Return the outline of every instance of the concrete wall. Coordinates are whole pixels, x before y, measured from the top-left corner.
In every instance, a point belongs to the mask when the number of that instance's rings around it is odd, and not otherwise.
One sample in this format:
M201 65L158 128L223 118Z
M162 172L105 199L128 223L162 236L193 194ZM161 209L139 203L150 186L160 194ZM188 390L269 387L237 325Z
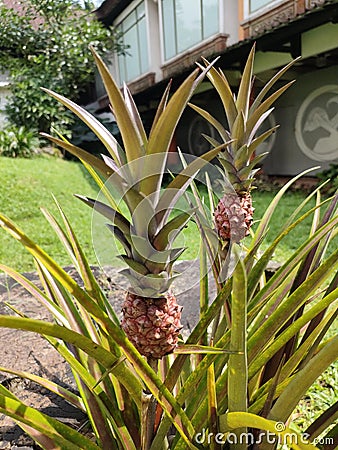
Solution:
M276 105L274 116L280 127L276 133L275 140L269 155L264 161L264 169L268 174L289 175L294 175L306 169L320 165L322 170L328 168L330 163L338 163L338 66L328 68L318 69L314 72L299 76L294 84L281 98Z
M3 74L0 73L0 129L4 128L6 124L6 121L5 106L7 102L7 98L10 94L10 82L9 77L7 73Z

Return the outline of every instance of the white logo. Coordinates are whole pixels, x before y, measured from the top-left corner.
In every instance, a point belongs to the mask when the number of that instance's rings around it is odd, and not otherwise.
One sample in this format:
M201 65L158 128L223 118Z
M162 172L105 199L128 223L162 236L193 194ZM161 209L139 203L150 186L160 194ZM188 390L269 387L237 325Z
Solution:
M326 85L312 92L304 101L299 109L296 119L296 127L295 131L297 143L304 154L310 158L317 161L331 161L338 158L338 85Z

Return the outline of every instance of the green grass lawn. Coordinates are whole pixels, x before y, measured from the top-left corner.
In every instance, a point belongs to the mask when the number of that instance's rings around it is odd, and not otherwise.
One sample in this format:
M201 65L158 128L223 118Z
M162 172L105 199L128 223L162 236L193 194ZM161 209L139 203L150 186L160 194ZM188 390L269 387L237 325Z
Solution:
M52 195L54 195L70 219L79 238L91 262L95 262L95 258L91 243L91 233L90 226L92 211L72 195L76 193L96 197L97 191L89 181L82 166L78 163L55 158L15 159L0 157L0 211L16 223L30 237L46 250L52 257L62 264L69 264L69 260L51 228L39 209L43 207L55 213L57 209ZM34 268L33 260L25 249L4 231L0 230L1 245L0 250L0 262L21 271L28 271Z
M12 159L0 157L0 211L6 215L15 222L34 240L62 265L69 265L69 260L48 223L39 209L43 207L54 213L57 211L52 195L56 197L70 220L91 263L96 265L97 261L93 248L91 228L92 218L92 210L74 197L73 193L78 193L96 198L97 190L86 171L79 163L60 159L43 157L32 159ZM0 250L0 262L21 271L28 271L33 269L34 265L30 256L15 240L2 230L0 230L1 243ZM284 196L271 222L271 229L266 243L271 241L285 221L306 196L303 192L289 192ZM285 260L307 238L311 224L311 220L307 220L282 242L275 256L276 260ZM106 243L110 236L104 225L104 219L97 225L99 219L95 219L94 242L102 263L109 263L112 252L111 248ZM199 236L195 225L191 223L185 231L184 236L179 239L178 245L183 245L188 247L181 257L185 259L192 259L198 256ZM253 194L255 210L255 221L260 219L275 194L270 192L255 190Z

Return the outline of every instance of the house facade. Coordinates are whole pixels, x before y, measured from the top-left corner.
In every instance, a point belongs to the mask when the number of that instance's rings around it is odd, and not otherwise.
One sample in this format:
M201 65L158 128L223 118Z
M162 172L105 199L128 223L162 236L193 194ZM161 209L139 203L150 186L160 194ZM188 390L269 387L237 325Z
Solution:
M281 125L278 130L258 151L270 151L263 164L265 173L280 175L294 175L305 169L318 166L323 170L333 163L338 163L338 0L124 0L105 0L96 11L99 20L108 25L113 25L122 32L123 43L129 47L125 55L116 55L111 62L111 72L120 83L127 82L144 117L151 119L166 84L172 79L174 89L193 69L202 56L210 60L219 56L217 64L226 74L234 90L238 87L243 66L254 41L256 45L255 73L256 77L255 87L256 91L282 67L296 57L302 57L280 82L284 83L295 78L295 83L277 103L266 127L277 123ZM201 137L201 133L216 135L212 127L192 111L187 109L177 129L176 142L184 152L200 154L208 149L208 143ZM209 83L205 80L191 100L224 121L224 115L217 96ZM98 101L100 110L106 108L108 104L103 88L98 84Z

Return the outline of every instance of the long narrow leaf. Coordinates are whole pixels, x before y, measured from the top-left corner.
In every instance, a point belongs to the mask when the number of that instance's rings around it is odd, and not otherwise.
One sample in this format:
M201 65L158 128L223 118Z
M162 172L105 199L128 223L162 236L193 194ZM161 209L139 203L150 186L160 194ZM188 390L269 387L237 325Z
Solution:
M267 336L271 336L281 328L283 324L287 321L300 306L304 304L313 290L317 289L319 285L327 279L335 268L338 267L338 250L333 254L295 291L295 292L287 298L287 300L280 305L278 309L271 314L269 318L264 321L259 320L257 321L262 323L260 327L250 338L248 343L248 347L250 349L251 358L258 353L262 344L268 342Z
M83 202L98 212L108 219L121 230L126 237L130 236L130 229L131 225L129 221L119 212L113 208L97 200L91 199L91 198L76 194L75 196Z
M250 365L249 376L250 378L254 376L275 353L287 343L290 338L291 338L297 333L314 317L321 311L329 306L337 297L338 293L338 288L329 295L325 297L314 306L306 312L273 341L273 343L266 348L266 350L262 351ZM262 338L262 342L266 342L266 339ZM338 347L337 349L337 357L338 355Z
M167 217L171 210L173 205L177 202L178 198L183 195L187 186L193 181L193 177L210 161L231 143L231 141L214 148L200 157L195 159L172 180L162 194L156 208L156 219L159 224Z
M208 412L209 432L213 433L215 437L219 431L218 417L217 412L217 402L216 393L215 378L214 367L212 363L208 369L207 374L208 408ZM210 450L221 450L221 445L213 440L210 444Z
M272 215L276 208L280 200L289 187L297 180L308 173L319 167L313 167L315 168L308 169L304 171L292 179L282 187L278 193L268 207L265 212L255 233L254 238L251 243L250 248L253 248L265 233Z
M295 82L291 81L284 86L279 89L269 97L261 104L258 107L248 119L246 132L248 137L250 135L256 123L262 115L262 114L266 112L277 99Z
M253 113L261 103L268 92L273 86L283 75L285 73L298 61L302 58L300 56L289 63L284 67L273 77L266 83L260 91L253 103L250 109L250 113Z
M169 98L170 90L172 82L172 80L170 80L162 96L159 104L157 108L155 116L153 122L152 127L149 134L149 139L151 138L153 131L156 126L161 115L165 109L167 105Z
M42 438L44 436L54 443L55 446L53 448L61 450L77 450L80 448L85 448L89 450L99 450L98 446L90 440L80 433L74 430L70 427L61 423L61 422L42 413L26 405L22 402L5 395L4 389L0 384L0 412L5 414L11 417L18 422L28 426L40 433Z
M248 57L243 71L236 102L236 106L239 114L243 113L243 119L246 121L248 115L250 98L250 94L252 81L253 69L255 50L255 45L253 45Z
M231 128L237 116L238 112L229 83L223 73L219 72L213 67L208 71L207 76L218 92L224 108L228 121L230 129ZM208 63L208 61L202 58L206 66Z
M4 272L19 283L37 300L48 309L55 318L61 323L65 323L65 319L63 311L55 304L38 288L29 280L21 274L17 272L11 268L0 263L0 270Z
M167 154L172 140L175 129L182 115L184 110L194 91L203 79L205 75L214 63L210 63L200 74L198 69L188 76L171 98L162 113L159 117L157 122L152 131L148 144L147 155L152 155L158 153ZM141 191L147 194L158 192L162 180L164 167L163 162L157 159L155 161L151 158L146 160L144 168L145 177L141 183ZM156 174L147 177L149 173ZM155 163L155 168L151 166Z
M115 172L110 168L100 159L96 157L90 153L72 144L60 139L56 138L45 133L41 133L42 136L48 139L52 142L67 150L67 151L81 160L84 161L99 171L104 178L108 178Z
M188 103L188 105L210 123L218 132L224 141L226 141L230 139L229 133L219 121L210 114L210 113L194 104L190 103Z
M69 390L65 388L54 382L42 377L23 371L19 371L3 367L0 367L0 372L3 372L14 375L18 377L32 381L47 389L51 392L56 394L67 401L80 410L84 411L83 403L80 397Z
M277 417L281 420L286 420L292 412L298 403L298 399L302 397L315 380L325 371L327 367L337 359L338 355L338 336L335 336L332 340L327 343L312 359L307 366L297 373L291 382L279 397L271 411L270 416L273 417Z
M116 140L108 130L95 117L86 110L67 98L48 89L42 88L49 95L57 100L65 106L80 118L94 133L100 140L104 145L113 158L117 164L121 164L121 163L117 149L118 145L119 145ZM62 146L59 141L59 145L65 148L65 142Z
M143 144L142 139L137 130L137 125L133 120L127 107L119 88L115 82L108 69L101 57L97 54L93 48L91 48L96 64L104 84L118 126L123 140L128 162L139 158L144 155L142 148ZM114 155L112 155L115 161Z
M134 124L134 128L136 129L139 136L139 139L143 146L144 150L142 153L144 154L147 146L147 138L145 130L142 121L135 103L130 91L125 83L123 89L124 96L124 100L129 112L130 117L131 117Z
M338 401L337 401L326 410L306 429L305 433L311 440L317 437L338 420ZM324 440L325 443L325 437Z

